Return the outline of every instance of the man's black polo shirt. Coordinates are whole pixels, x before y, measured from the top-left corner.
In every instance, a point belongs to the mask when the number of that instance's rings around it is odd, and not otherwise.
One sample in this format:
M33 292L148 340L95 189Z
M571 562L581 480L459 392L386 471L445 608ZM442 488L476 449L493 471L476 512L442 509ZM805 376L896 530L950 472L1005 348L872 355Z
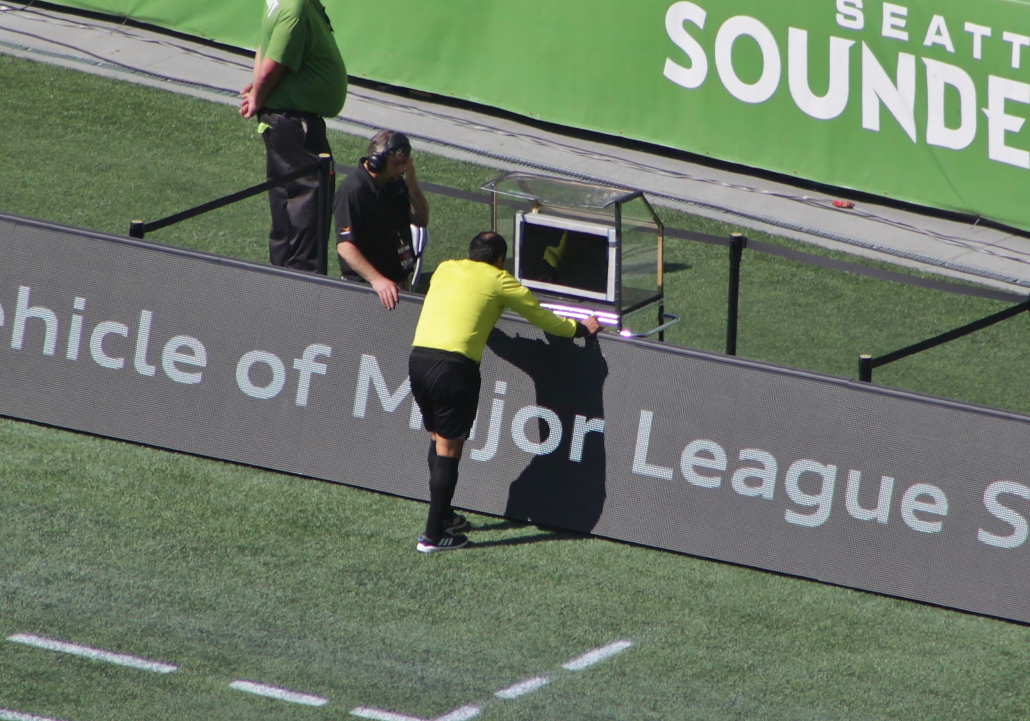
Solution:
M388 279L401 284L410 273L402 267L399 250L405 247L410 248L411 236L410 225L413 220L410 197L406 184L402 179L390 182L381 189L377 188L373 179L363 165L366 158L362 158L356 170L346 177L338 187L334 200L335 231L337 242L351 241L375 269ZM340 257L340 265L345 278L361 279Z

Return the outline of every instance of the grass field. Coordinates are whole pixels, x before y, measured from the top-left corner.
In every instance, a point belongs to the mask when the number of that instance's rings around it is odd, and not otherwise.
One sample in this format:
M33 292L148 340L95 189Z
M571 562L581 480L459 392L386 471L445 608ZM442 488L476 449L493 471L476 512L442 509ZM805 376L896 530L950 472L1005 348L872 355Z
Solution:
M1024 719L1030 700L1030 628L687 557L474 516L475 548L423 558L412 549L426 509L422 503L0 419L0 633L38 635L177 665L175 673L155 674L0 640L0 708L59 719L342 719L360 705L431 719L474 703L488 719ZM0 171L0 210L123 234L132 217L156 218L262 179L261 140L233 109L0 56ZM749 254L745 265L741 355L850 376L859 351L882 353L1001 308L1001 304L915 289ZM1030 411L1021 373L1026 319L1021 318L878 373L878 379L911 389ZM680 242L668 248L670 305L688 317L672 340L716 351L721 347L726 251ZM154 240L257 260L265 259L266 207L260 198L157 234ZM487 222L485 208L433 197L434 263L454 253ZM421 155L423 179L472 190L497 171ZM327 698L325 706L310 707L244 694L228 686L240 678ZM585 652L625 638L631 648L584 671L564 671L561 665ZM498 700L495 691L546 674L551 683L517 700ZM332 137L338 162L353 162L364 143L359 138ZM722 233L729 229L668 213L669 225Z
M569 658L616 640L631 639L635 646L593 669L561 677L524 699L492 702L482 713L488 719L1022 719L1030 693L1030 630L1019 626L656 551L475 517L477 547L451 555L425 557L413 551L414 533L424 519L424 505L363 492L4 420L0 425L4 473L0 582L3 634L33 633L179 665L179 672L160 675L0 642L0 707L62 719L343 718L355 706L369 706L430 719L467 704L489 701L495 691L540 674L554 675ZM227 687L235 679L247 679L329 698L317 709L245 695Z

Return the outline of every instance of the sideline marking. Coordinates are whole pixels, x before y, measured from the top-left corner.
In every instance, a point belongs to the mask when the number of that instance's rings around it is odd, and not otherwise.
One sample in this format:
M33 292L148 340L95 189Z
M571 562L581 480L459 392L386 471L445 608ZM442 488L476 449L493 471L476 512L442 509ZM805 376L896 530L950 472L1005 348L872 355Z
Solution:
M314 695L295 692L280 688L243 680L238 680L229 684L230 688L245 692L289 702L312 706L322 706L329 702L326 698Z
M548 683L551 679L546 676L539 676L513 685L504 689L497 691L494 695L499 698L506 699L514 699L537 690Z
M138 669L161 673L170 673L176 671L178 666L156 662L128 655L115 653L29 634L15 634L6 640L48 650L61 652Z
M359 706L350 711L351 715L369 719L376 721L425 721L419 718L368 707Z
M27 714L5 709L0 709L0 720L5 721L57 721L54 719L50 719L43 717Z
M570 671L583 670L615 655L634 645L632 641L621 640L593 650L569 661L561 667ZM495 696L502 699L515 699L539 689L551 681L549 676L537 676L515 684L495 692ZM349 711L350 715L377 721L428 721L420 718L364 706L359 706ZM481 712L481 708L474 705L466 705L431 721L467 721L478 716Z
M466 705L445 715L439 717L434 721L466 721L480 715L480 708L473 705Z
M591 651L564 664L562 668L572 671L577 671L582 670L613 656L632 646L633 642L626 640L615 642Z
M351 715L378 721L427 721L418 717L414 717L374 708L360 706L350 711ZM438 717L431 721L467 721L477 716L482 712L479 707L472 705L467 705Z

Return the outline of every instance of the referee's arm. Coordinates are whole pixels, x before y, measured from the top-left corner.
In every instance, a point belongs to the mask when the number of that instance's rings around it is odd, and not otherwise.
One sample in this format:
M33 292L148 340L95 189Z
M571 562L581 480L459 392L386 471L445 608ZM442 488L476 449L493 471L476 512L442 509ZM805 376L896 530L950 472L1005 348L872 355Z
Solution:
M562 337L571 337L582 335L580 328L584 328L589 335L595 335L601 327L593 315L581 322L558 316L548 309L542 307L530 291L507 272L501 278L501 296L508 307L522 316L546 333Z

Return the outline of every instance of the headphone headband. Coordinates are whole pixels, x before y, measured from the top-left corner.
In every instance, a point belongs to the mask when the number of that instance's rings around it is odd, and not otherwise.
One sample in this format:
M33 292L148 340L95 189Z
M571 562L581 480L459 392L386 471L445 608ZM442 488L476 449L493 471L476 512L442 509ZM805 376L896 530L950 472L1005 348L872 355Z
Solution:
M403 151L406 153L410 153L411 149L411 144L407 136L399 132L395 132L390 138L384 153L388 155L398 151Z
M389 155L397 153L410 154L411 150L411 144L407 136L399 132L395 132L390 137L385 148L378 152L370 155L367 159L367 164L370 171L375 172L382 172L386 167L387 159Z

